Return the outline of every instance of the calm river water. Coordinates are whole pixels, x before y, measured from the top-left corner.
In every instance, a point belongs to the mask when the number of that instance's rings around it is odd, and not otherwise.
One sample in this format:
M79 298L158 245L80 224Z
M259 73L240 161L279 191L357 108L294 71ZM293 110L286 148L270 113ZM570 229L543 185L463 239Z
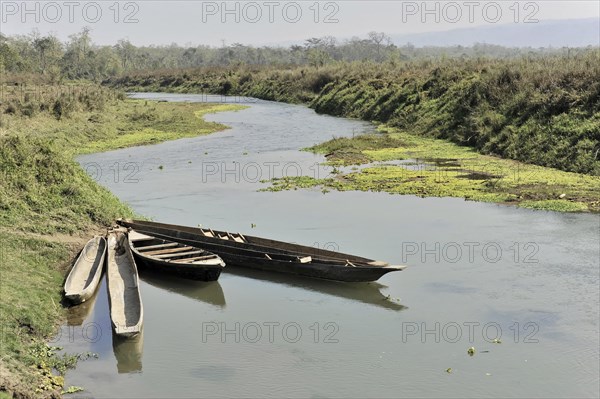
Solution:
M94 300L71 314L56 342L68 352L95 352L99 358L82 361L67 377L67 384L85 387L80 396L109 397L478 397L595 397L599 396L599 298L600 220L599 215L544 212L445 198L422 198L365 192L323 193L317 189L273 193L256 191L267 185L259 181L280 175L326 176L328 169L315 167L324 158L297 150L336 136L348 136L373 131L371 124L319 115L302 106L256 101L247 110L209 115L207 119L224 123L232 129L207 136L79 157L79 162L105 186L141 214L169 223L206 226L334 249L410 266L405 271L390 274L373 284L345 284L227 268L217 283L196 283L142 273L141 287L145 319L143 338L130 342L113 342L104 284ZM222 97L195 95L141 94L134 97L180 101L221 101ZM474 357L466 354L470 346L476 349Z

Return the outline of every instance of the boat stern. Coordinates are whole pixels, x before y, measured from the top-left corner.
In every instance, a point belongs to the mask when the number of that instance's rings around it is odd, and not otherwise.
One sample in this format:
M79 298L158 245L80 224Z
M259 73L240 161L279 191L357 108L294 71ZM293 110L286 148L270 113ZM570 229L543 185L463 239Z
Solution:
M136 336L141 332L141 328L138 325L134 326L127 326L113 325L114 331L116 335L122 337L127 338L131 338Z
M67 301L72 304L79 304L85 302L86 298L79 293L74 293L65 291L64 296Z

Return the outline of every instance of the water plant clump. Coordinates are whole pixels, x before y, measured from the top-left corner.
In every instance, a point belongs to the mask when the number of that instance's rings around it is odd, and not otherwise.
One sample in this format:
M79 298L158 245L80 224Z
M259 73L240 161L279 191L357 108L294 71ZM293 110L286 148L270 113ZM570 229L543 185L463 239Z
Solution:
M530 209L549 210L564 212L600 211L600 177L563 171L480 154L473 149L451 143L443 140L412 135L386 126L380 126L380 134L350 138L337 138L306 149L318 153L325 154L328 164L341 165L370 164L361 169L344 172L338 169L333 178L320 179L304 176L273 179L266 191L277 191L315 187L340 190L381 191L396 194L406 194L422 196L459 197L469 200L510 204ZM404 162L396 164L390 162L399 160Z

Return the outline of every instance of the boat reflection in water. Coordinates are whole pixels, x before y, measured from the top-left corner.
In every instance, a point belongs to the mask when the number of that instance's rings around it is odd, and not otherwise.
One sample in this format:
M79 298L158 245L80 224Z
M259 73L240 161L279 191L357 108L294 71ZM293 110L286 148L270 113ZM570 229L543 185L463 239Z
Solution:
M138 373L142 371L143 343L143 328L135 337L120 337L113 333L112 336L112 342L113 350L117 363L117 370L119 374L128 373Z
M355 301L387 309L391 311L399 311L408 308L385 295L380 291L387 286L376 282L360 283L337 282L279 273L273 273L252 269L236 267L226 267L224 273L257 280L262 280L294 287ZM140 279L149 285L221 308L225 308L226 301L222 287L219 281L208 282L188 280L151 271L140 271ZM143 330L138 336L124 339L113 335L113 348L117 363L118 373L134 373L142 371L143 340Z
M381 293L381 289L388 287L377 282L361 283L338 282L278 273L273 273L252 269L228 266L224 269L224 273L255 279L277 283L352 300L396 311L406 309L407 307ZM145 282L153 286L222 308L226 307L226 301L222 287L219 281L207 282L186 280L149 271L140 271L140 278Z
M67 325L70 326L82 326L88 318L92 312L94 308L100 289L98 289L89 299L82 303L75 305L69 306L66 311ZM102 278L101 284L104 283Z
M148 270L140 270L140 278L145 282L155 287L164 289L174 293L182 295L220 308L224 308L226 304L225 297L221 286L218 281L212 281L208 282L184 279L174 276L167 275L163 273L158 273Z
M280 273L274 273L253 269L231 266L227 266L223 272L226 273L254 279L267 281L287 285L291 287L298 287L307 290L357 301L367 304L373 305L395 311L399 311L407 308L407 307L381 293L381 288L387 288L387 286L377 282L338 282Z

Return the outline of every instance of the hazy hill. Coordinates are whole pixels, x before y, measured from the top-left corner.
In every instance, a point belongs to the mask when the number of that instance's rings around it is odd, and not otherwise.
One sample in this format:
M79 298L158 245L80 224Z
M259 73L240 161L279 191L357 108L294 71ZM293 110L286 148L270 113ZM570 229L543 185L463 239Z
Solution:
M393 42L398 45L403 45L409 42L418 47L423 46L450 46L455 45L470 46L476 43L484 43L512 47L584 47L589 45L600 46L600 21L596 18L584 19L542 21L534 24L511 24L479 26L470 28L463 28L445 31L414 34L399 34L391 35Z

